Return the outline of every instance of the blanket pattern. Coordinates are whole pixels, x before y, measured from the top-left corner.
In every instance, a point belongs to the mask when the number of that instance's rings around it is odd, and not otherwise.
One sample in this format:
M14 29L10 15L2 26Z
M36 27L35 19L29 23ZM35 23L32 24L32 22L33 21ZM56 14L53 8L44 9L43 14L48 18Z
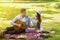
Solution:
M6 33L5 38L40 38L40 33L24 33L20 34L7 34Z
M40 33L36 33L34 32L35 28L29 28L29 32L25 33L17 34L7 34L6 33L5 38L40 38Z

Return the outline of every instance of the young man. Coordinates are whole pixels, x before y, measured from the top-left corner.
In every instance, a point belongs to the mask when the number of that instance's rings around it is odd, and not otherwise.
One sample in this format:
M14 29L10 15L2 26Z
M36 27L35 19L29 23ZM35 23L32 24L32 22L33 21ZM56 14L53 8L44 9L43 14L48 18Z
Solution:
M18 20L25 22L26 22L26 26L27 28L21 31L17 30L14 30L12 33L10 30L10 33L15 34L13 33L18 33L16 34L23 32L28 32L28 29L27 29L30 25L30 19L26 14L26 9L23 8L20 10L21 14L17 15L11 22L12 25L21 26L20 24L16 24L15 21ZM8 28L8 30L14 29L12 28ZM8 31L8 33L9 33L9 32Z

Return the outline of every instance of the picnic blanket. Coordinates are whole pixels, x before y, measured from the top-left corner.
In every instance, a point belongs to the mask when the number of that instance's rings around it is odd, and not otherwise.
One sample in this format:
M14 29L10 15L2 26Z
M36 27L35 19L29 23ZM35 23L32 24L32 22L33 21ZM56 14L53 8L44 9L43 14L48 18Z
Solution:
M17 34L7 34L3 37L8 38L40 38L40 33L36 32L34 32L35 28L28 28L29 30L29 32Z
M29 28L29 32L17 34L7 34L3 37L8 38L41 38L41 34L47 35L45 34L50 32L47 31L46 33L46 31L42 32L34 32L35 28Z
M13 35L9 34L7 34L6 33L5 38L40 38L40 34L38 33L24 33L20 34L11 34Z

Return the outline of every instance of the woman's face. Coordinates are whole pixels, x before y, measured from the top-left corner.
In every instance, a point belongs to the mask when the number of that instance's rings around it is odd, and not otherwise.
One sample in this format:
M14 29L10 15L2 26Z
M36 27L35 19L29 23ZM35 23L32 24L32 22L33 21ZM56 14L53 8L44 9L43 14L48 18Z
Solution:
M35 13L35 19L37 19L37 13Z

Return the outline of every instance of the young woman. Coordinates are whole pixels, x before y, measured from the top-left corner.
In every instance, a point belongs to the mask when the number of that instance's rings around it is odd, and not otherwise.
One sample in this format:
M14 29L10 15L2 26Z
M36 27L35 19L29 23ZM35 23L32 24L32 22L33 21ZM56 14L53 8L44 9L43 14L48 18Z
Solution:
M41 16L39 11L37 11L36 10L35 17L31 19L32 22L34 27L35 27L36 30L41 30L39 31L43 30L43 26L42 28L41 23L42 19L41 21Z
M37 32L48 33L54 33L54 31L52 30L45 30L41 24L42 20L41 21L41 16L39 11L36 11L35 16L35 17L30 20L32 21L34 28L35 26L35 31Z

